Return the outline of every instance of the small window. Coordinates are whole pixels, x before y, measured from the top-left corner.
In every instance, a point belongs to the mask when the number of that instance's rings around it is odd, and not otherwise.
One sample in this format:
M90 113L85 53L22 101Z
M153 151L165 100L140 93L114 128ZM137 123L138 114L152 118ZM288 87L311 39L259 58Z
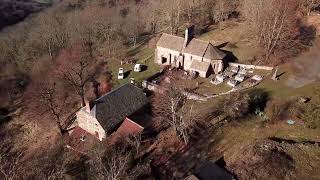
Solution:
M81 135L80 140L80 141L84 142L86 140L86 136L85 135Z

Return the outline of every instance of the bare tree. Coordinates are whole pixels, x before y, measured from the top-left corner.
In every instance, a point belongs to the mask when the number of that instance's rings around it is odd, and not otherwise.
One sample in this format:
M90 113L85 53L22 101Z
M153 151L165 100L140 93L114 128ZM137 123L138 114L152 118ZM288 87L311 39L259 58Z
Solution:
M99 70L103 69L103 65L99 64L96 66L94 66L96 62L93 59L93 58L87 50L85 46L84 48L76 49L72 49L61 54L60 59L61 64L59 65L58 72L59 76L63 79L75 90L76 94L80 97L82 105L83 107L85 104L85 87L87 83L94 80L95 76L99 74Z
M265 55L265 59L268 60L273 53L278 49L284 50L292 46L294 39L297 35L296 31L295 33L297 23L296 22L296 1L294 0L283 1L279 0L272 0L268 1L262 0L244 0L244 13L249 24L255 35L257 40L264 49ZM269 10L272 9L272 11Z
M170 1L164 1L166 2L162 5L165 16L165 21L168 26L170 29L171 34L177 34L181 25L181 22L183 10L182 5L184 2L181 0L174 0Z
M185 144L188 144L190 139L190 134L196 123L195 117L196 119L196 117L193 111L193 104L191 105L187 105L187 99L183 92L183 90L179 88L175 87L170 87L165 94L160 97L159 97L157 102L155 102L156 106L155 112L159 114L166 119L164 120L167 121L173 129L178 137L179 137L183 140Z
M141 134L135 134L137 135L132 135L127 138L128 143L135 148L135 153L137 156L140 152L141 140Z
M125 169L126 170L129 159L129 155L128 153L124 153L120 150L114 150L105 155L105 152L103 151L96 150L94 153L92 158L90 162L92 172L94 177L98 179L114 180L125 179L126 175Z
M64 129L62 123L63 125L62 117L64 112L67 99L68 95L64 93L60 94L58 91L56 83L42 83L38 84L39 88L37 94L36 92L39 102L38 106L44 109L45 112L50 112L52 116L53 116L58 127L61 133L63 133Z
M38 24L38 28L37 28L33 31L29 35L32 40L32 44L28 44L34 47L33 49L36 51L38 56L40 56L45 53L44 52L48 54L51 59L52 59L58 54L60 50L66 47L69 41L69 33L66 29L66 24L65 17L60 14L53 11L48 11L45 15L41 16L38 17L34 22Z
M160 28L162 22L161 21L163 15L159 13L162 13L159 7L161 3L158 1L150 1L149 4L150 8L146 8L148 9L146 11L142 11L145 13L143 14L145 21L146 19L146 24L147 28L151 34L155 34Z
M19 167L19 162L21 158L22 154L23 153L19 153L13 157L12 158L10 161L8 160L9 158L6 154L2 153L1 155L0 153L0 173L4 179L5 180L13 180L18 179L18 173L20 168Z
M305 11L307 14L307 15L311 15L310 14L312 11L313 10L318 7L320 6L320 1L318 0L299 0L301 1L301 5L304 7Z

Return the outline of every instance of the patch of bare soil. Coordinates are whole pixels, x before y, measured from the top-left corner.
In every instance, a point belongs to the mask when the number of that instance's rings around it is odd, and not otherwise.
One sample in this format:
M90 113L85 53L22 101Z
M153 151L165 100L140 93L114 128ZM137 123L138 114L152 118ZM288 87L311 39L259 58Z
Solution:
M292 66L292 67L294 74L289 77L286 83L289 87L297 88L302 87L315 81L319 79L320 79L320 51L320 44L319 40L314 43L314 45L310 50L310 51L302 55L293 61Z
M228 168L240 179L286 179L290 178L292 173L295 168L295 163L292 157L285 150L280 143L269 140L263 140L265 141L260 141L253 145L245 146L239 150L235 150L236 152L230 156L225 156L226 163Z
M320 14L316 13L312 13L311 15L307 17L307 23L308 25L312 25L316 28L317 32L318 35L320 32Z

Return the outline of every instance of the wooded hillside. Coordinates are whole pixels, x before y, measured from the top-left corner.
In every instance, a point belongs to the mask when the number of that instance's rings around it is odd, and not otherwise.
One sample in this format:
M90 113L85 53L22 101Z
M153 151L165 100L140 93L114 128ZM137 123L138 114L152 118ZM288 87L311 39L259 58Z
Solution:
M56 1L24 0L5 0L0 2L0 138L0 173L6 180L29 179L156 179L158 175L166 179L186 177L199 159L206 160L226 155L228 170L243 179L293 177L295 168L299 169L297 176L304 177L308 174L317 175L318 161L314 158L310 166L305 164L304 150L319 156L319 125L317 113L310 113L310 117L304 112L318 112L319 92L316 88L319 84L317 75L313 75L313 82L295 90L286 86L283 77L295 75L292 65L301 71L305 70L302 65L305 61L300 59L297 64L293 63L296 58L310 50L317 52L318 46L311 48L319 38L315 25L306 21L314 13L319 13L320 0L143 0L66 0ZM183 37L185 28L195 24L195 37L212 43L232 55L237 62L255 65L280 66L286 71L277 84L270 79L254 89L200 103L187 100L183 93L171 87L173 93L166 96L151 96L151 111L155 122L144 137L130 137L111 147L108 140L96 146L86 154L68 149L64 143L66 138L65 129L76 111L85 105L85 99L94 99L129 81L131 76L124 80L117 80L119 67L130 68L136 63L146 64L149 68L143 73L133 75L140 86L141 81L159 72L160 68L154 64L154 46L163 32ZM214 95L218 89L210 83L211 79L189 80L182 73L177 76L172 75L172 85L187 81L188 91L198 92ZM288 115L306 118L296 122L297 126L289 126L279 118L292 116ZM307 105L296 103L301 95L308 95L314 99ZM314 53L308 62L312 65L316 62L318 54ZM283 165L284 169L275 174L271 173ZM23 24L14 25L32 14ZM284 138L297 137L293 142ZM211 125L212 121L218 121L217 126ZM1 28L11 27L1 32ZM243 152L250 153L242 157ZM265 120L266 115L271 119ZM300 148L291 144L298 144Z
M25 19L28 15L46 8L52 4L52 0L45 0L41 1L37 0L22 0L24 1L18 0L4 0L0 2L0 30L5 27L19 22Z

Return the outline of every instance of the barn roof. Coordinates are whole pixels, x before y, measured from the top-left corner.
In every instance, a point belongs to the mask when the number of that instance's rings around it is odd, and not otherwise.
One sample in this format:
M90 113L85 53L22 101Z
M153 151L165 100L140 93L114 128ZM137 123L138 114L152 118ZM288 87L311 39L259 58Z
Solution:
M157 44L158 47L161 47L177 51L181 52L180 51L182 50L184 43L184 38L177 36L172 35L164 33L163 33Z
M96 113L96 117L99 122L107 133L110 133L116 129L124 120L128 116L143 108L144 106L148 104L148 100L143 91L139 88L130 84L126 84L112 91L101 97L95 101Z

